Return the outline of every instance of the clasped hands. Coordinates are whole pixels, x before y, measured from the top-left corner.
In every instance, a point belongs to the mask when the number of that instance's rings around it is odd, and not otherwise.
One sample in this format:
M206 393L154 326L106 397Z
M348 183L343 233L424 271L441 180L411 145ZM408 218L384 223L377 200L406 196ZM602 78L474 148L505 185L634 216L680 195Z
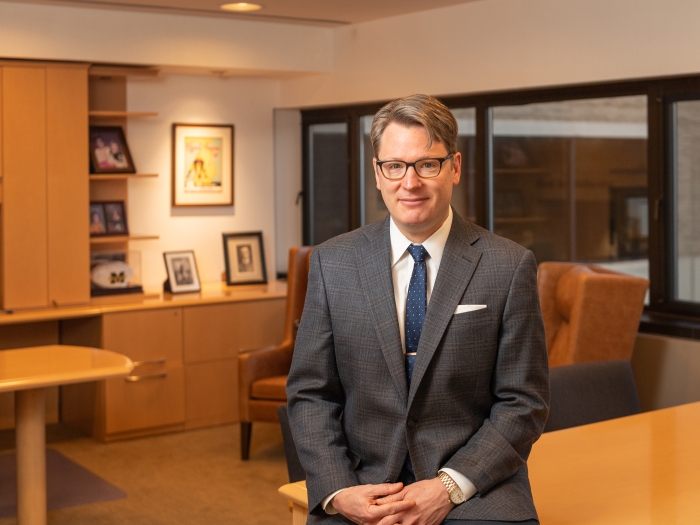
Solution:
M370 485L361 485L348 488L337 494L332 501L333 507L348 519L359 525L439 525L455 505L451 503L444 484L437 478L420 481L404 487L402 483Z

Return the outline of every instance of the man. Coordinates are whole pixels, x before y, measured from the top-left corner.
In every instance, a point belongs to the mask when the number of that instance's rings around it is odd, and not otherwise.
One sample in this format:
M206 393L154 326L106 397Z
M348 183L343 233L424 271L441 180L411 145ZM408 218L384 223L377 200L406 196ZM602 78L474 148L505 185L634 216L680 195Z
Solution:
M451 112L437 100L422 94L392 101L375 115L371 132L376 183L390 214L387 219L335 238L313 249L306 301L287 387L290 419L299 456L307 475L309 523L428 524L460 524L518 522L537 523L529 485L526 462L532 445L544 429L548 408L548 367L544 333L536 287L536 263L532 252L463 220L449 207L453 188L460 180L461 156L456 147L457 124Z

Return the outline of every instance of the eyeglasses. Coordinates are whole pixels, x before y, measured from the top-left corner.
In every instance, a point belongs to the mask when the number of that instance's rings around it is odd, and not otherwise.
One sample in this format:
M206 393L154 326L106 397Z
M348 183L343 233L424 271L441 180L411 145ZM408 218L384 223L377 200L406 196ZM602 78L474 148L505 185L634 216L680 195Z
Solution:
M433 178L438 176L441 171L442 165L445 161L451 158L454 154L450 154L443 158L429 158L423 159L410 163L404 161L398 160L377 161L376 163L384 177L390 180L399 180L403 178L407 172L408 168L413 166L418 176L422 178Z

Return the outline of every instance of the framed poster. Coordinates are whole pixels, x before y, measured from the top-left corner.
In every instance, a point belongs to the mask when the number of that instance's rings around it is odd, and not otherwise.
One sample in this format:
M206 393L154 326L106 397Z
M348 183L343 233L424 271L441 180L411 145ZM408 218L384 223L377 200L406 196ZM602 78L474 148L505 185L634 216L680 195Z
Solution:
M200 292L201 288L193 249L188 251L170 252L164 252L164 259L168 278L166 291L173 293Z
M89 131L89 148L90 154L91 172L97 174L128 173L136 173L135 168L126 140L122 127L118 126L90 126Z
M234 129L233 125L206 125L173 123L172 164L172 206L233 206L233 189Z
M223 237L227 285L249 284L266 284L267 280L262 236L262 232L250 232L246 233L224 233Z

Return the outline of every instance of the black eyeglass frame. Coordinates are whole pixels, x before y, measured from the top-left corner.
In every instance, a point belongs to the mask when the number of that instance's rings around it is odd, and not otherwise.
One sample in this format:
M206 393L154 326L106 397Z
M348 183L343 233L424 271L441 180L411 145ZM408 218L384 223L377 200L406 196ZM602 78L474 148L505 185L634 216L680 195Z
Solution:
M421 178L429 179L432 178L436 178L441 172L443 163L454 156L452 152L443 158L428 158L420 159L414 162L409 163L402 160L397 159L381 161L377 160L376 164L379 168L383 176L388 180L395 181L402 180L405 176L409 167L413 167L417 175ZM388 177L383 171L382 165L391 162L400 162L405 164L405 171L401 177L393 178ZM428 161L438 161L440 165L436 175L426 177L421 175L416 168L417 163L425 162Z

